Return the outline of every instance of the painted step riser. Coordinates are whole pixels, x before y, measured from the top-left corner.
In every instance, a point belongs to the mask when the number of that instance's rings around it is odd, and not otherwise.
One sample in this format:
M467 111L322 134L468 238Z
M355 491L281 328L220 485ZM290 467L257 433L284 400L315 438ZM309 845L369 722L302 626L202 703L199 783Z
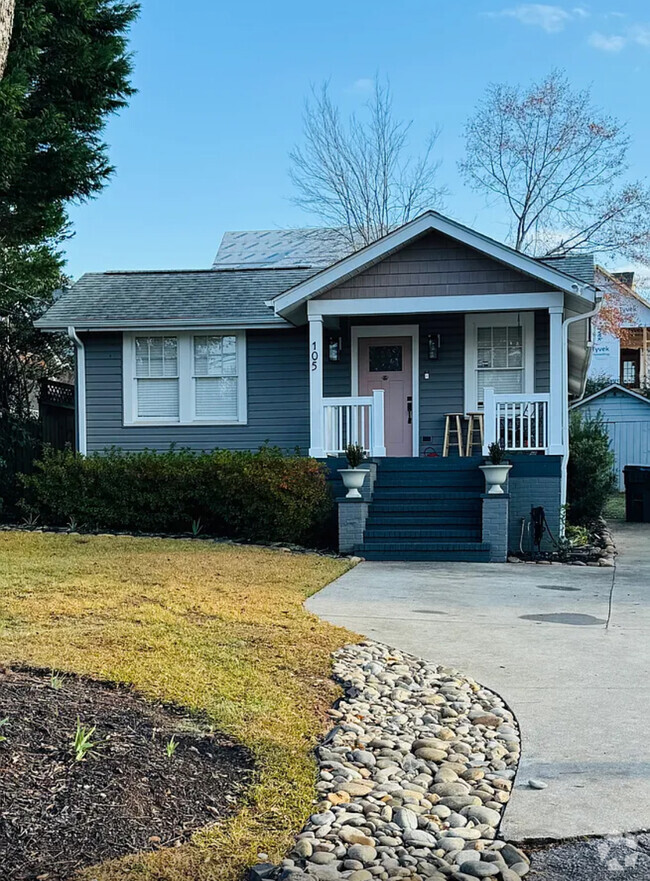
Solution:
M435 541L445 541L456 540L464 542L471 542L480 541L481 533L479 529L422 529L369 528L365 529L364 542L394 540L392 539L412 541L418 540Z
M379 501L385 499L400 499L405 501L416 500L426 498L445 500L455 500L466 499L477 500L478 492L471 490L459 490L456 488L443 489L417 486L409 487L392 487L376 486L373 496L373 500Z
M452 481L442 475L435 478L431 478L427 476L406 474L402 475L391 475L378 479L375 485L378 488L390 487L405 488L417 487L449 490L454 491L472 491L480 493L485 485L483 480L465 480Z
M439 552L444 551L454 552L459 551L488 551L490 547L479 541L466 541L450 539L393 539L365 541L363 547L374 550L421 550L432 549Z
M480 506L473 502L457 502L453 504L444 505L438 501L431 501L419 502L414 501L405 503L395 502L388 502L376 503L370 507L370 517L381 516L402 515L444 517L472 517L480 520L481 514Z
M367 551L359 548L355 553L369 561L396 562L446 562L489 563L489 552L483 551L474 553L462 552L429 552L425 551L419 552L393 552Z
M382 472L387 471L397 471L420 470L432 471L455 470L470 470L477 467L483 462L483 457L475 455L471 457L430 457L387 459L377 460L378 470Z

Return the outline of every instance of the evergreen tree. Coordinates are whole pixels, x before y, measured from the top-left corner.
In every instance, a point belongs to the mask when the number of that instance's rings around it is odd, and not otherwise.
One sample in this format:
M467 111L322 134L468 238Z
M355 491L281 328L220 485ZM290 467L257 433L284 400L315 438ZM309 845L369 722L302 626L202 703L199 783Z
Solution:
M0 418L27 416L36 384L66 357L64 340L35 331L32 323L51 304L55 290L65 283L61 245L68 231L66 207L70 201L88 199L100 192L113 171L101 133L108 116L124 107L133 90L130 84L132 65L127 49L127 33L138 12L138 3L113 0L17 0L12 34L4 77L0 81Z

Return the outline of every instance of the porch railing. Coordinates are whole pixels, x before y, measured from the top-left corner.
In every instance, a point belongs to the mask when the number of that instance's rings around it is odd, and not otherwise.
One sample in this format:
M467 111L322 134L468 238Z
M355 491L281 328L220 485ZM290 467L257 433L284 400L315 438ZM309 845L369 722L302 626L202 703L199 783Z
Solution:
M371 396L331 398L323 398L323 425L324 447L327 455L343 455L348 444L359 444L370 456L385 456L384 421L384 390L374 390Z
M487 387L484 391L484 409L485 431L483 452L487 456L489 444L497 441L507 450L515 452L547 452L550 445L550 427L549 422L550 394L530 394L508 395L496 394L493 389Z

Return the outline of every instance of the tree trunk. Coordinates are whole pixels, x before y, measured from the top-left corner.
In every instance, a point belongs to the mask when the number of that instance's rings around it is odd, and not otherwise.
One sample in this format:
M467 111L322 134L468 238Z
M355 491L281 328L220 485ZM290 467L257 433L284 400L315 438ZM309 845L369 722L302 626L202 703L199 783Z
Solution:
M12 31L15 4L15 0L0 0L0 80L4 73Z

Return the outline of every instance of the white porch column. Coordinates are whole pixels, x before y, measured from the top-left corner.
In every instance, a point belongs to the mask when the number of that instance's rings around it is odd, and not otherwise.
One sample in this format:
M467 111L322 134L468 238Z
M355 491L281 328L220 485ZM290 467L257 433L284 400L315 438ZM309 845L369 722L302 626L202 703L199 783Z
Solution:
M548 418L548 445L547 454L552 455L564 455L563 430L565 422L568 418L568 400L566 396L565 375L568 359L568 353L564 351L563 340L563 307L549 307L550 335L550 383L549 388L550 396Z
M484 456L489 455L489 448L491 444L498 441L498 433L496 422L496 410L495 391L493 387L484 388L483 396L484 414L484 435L483 448L482 452Z
M385 421L384 398L384 389L375 389L372 393L373 402L372 407L372 430L371 434L372 440L371 456L376 457L386 457L385 436Z
M323 393L323 316L309 314L309 365L310 387L310 442L309 455L316 458L326 458L326 453L324 446Z

